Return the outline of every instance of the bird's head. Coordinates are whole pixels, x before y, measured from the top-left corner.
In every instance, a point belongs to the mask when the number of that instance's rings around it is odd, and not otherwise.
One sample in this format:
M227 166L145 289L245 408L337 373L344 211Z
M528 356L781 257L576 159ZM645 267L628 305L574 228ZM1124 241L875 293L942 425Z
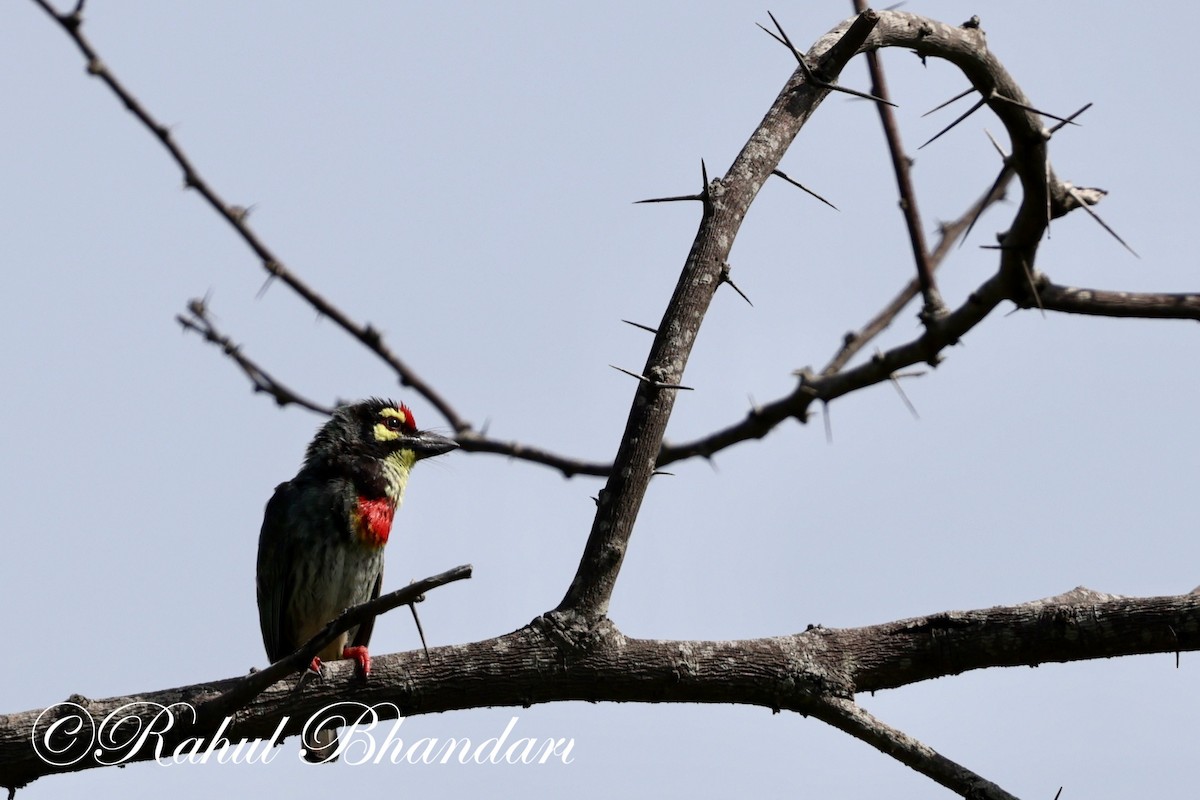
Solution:
M385 486L378 486L395 499L402 492L410 470L416 461L448 452L456 448L457 444L449 438L417 428L412 412L407 406L390 400L372 398L361 402L339 406L309 445L306 456L306 467L324 472L331 472L352 478L358 483L372 484L382 480Z

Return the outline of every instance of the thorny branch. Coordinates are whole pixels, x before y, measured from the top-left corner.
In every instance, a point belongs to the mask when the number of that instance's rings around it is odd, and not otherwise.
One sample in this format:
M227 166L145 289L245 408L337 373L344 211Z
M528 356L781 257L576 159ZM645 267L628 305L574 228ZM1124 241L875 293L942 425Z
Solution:
M990 783L874 718L853 703L852 696L976 669L1083 660L1133 654L1191 652L1200 649L1200 594L1132 599L1078 588L1059 596L1018 605L930 615L858 628L811 627L800 633L738 641L647 640L628 637L609 622L596 627L585 645L545 615L514 632L474 643L431 648L428 658L419 651L374 657L371 682L357 687L355 697L380 709L390 704L408 717L483 706L520 706L569 700L664 703L732 703L807 714L865 741L964 796L1002 799L1007 795L975 791ZM49 719L41 708L0 716L0 786L20 787L44 776L100 767L93 755L70 763L53 763L38 756L29 742L74 709L97 721L114 714L144 728L165 705L211 708L248 681L243 677L98 700L75 695ZM224 736L233 742L271 737L287 714L282 736L296 736L308 715L344 698L346 682L356 680L348 664L324 681L308 681L300 692L292 680L281 680L269 686L234 715ZM177 737L212 736L207 713L202 720L180 719ZM153 747L143 747L122 763L155 759Z
M730 444L764 435L786 419L805 421L812 401L828 402L858 389L891 379L905 367L923 362L936 367L942 355L1002 302L1076 314L1200 319L1200 295L1129 293L1059 287L1035 270L1036 252L1051 220L1079 207L1095 217L1091 208L1104 194L1059 181L1048 160L1047 141L1038 110L984 44L976 19L958 28L901 12L862 11L821 38L801 55L773 15L777 33L771 33L791 50L799 66L725 175L710 181L705 167L700 194L657 199L697 200L702 204L702 221L638 381L626 428L612 466L567 459L512 443L493 442L480 435L386 346L375 327L355 321L289 271L248 226L243 208L226 203L200 175L164 125L158 122L111 73L82 34L81 1L71 13L58 14L46 0L33 0L62 26L87 59L89 73L100 78L156 137L183 171L185 187L197 190L257 255L270 279L279 279L320 313L332 319L391 367L403 385L411 386L434 406L454 428L464 449L495 452L552 466L568 475L583 473L609 476L575 577L558 608L518 633L436 654L428 676L410 679L430 688L415 704L407 694L409 714L468 705L545 702L553 699L649 699L694 702L745 702L784 707L817 717L870 743L964 796L1007 797L1002 790L865 714L850 698L855 693L1003 662L988 660L985 664L946 663L944 620L902 621L885 642L918 645L930 630L940 630L935 648L922 663L920 654L905 653L903 677L887 670L874 674L860 661L843 657L853 648L844 640L836 668L806 677L795 695L771 686L768 701L751 685L733 696L712 694L718 665L686 674L699 676L699 686L679 686L681 673L675 664L668 664L674 685L654 680L656 660L664 653L622 636L604 616L649 480L661 466L688 456L709 456ZM798 386L787 396L752 410L744 421L682 447L661 442L700 321L716 290L730 279L727 256L756 191L777 168L797 133L830 90L878 100L899 187L918 277L864 327L845 338L842 347L821 373L800 369ZM1008 131L1012 151L994 185L957 221L944 226L937 250L928 252L906 157L887 101L884 77L873 51L896 46L958 65L979 96L978 104L941 132L943 133L986 104ZM1081 642L1066 636L1004 664L1198 648L1195 598L1151 598L1144 602L1083 595L1090 612L1068 618L1069 626L1107 623L1119 627L1136 621L1142 637L1100 636L1106 629ZM1004 195L1010 176L1020 180L1023 195L1008 229L999 236L997 271L955 308L947 308L932 277L954 240L970 228L983 210ZM552 675L543 669L559 659L534 658L536 680L520 688L519 698L494 693L472 700L460 693L439 706L436 690L498 658L500 641L510 653L514 644L571 652L570 666ZM244 371L256 389L271 394L281 404L295 403L322 413L329 410L282 385L215 328L203 302L194 300L180 323L222 349ZM921 336L852 367L849 363L919 292L925 298ZM836 81L845 64L860 51L870 54L874 96L842 88ZM654 695L643 697L644 685L608 697L597 691L597 675L616 686L629 662L646 666ZM948 631L981 630L994 623L1005 636L1021 625L1003 614L978 619L979 629L956 617ZM705 644L712 651L732 646L739 658L770 657L755 643L669 643L672 648ZM1171 618L1162 637L1137 615L1163 613ZM786 679L796 692L800 668L787 661ZM994 651L966 646L956 651L969 660ZM226 698L255 682L236 683ZM265 698L263 707L275 710L278 698ZM824 629L795 637L826 637ZM604 660L620 650L616 668ZM518 675L519 665L504 665Z
M495 439L474 428L448 401L389 350L377 328L357 322L287 268L249 227L243 207L226 203L200 173L166 126L158 122L104 63L82 32L82 2L66 14L55 11L47 0L33 0L66 30L86 59L89 73L101 79L137 119L156 137L183 171L185 187L196 189L258 256L270 280L280 279L323 316L329 317L389 365L402 383L427 398L453 429L463 451L497 454L544 465L570 476L608 476L613 468L610 462L579 459L518 442ZM1076 291L1066 295L1047 283L1047 291L1064 300L1045 309L1092 315L1174 318L1191 318L1195 311L1175 296L1129 292ZM769 403L770 414L753 409L743 421L684 445L663 445L656 459L659 467L690 457L709 456L740 441L763 436L787 418L806 419L807 400L794 398L789 404ZM977 82L986 87L994 83L986 76L991 64L974 64L970 43L951 38L941 42L947 52L914 46L924 36L930 45L940 40L924 31L960 31L959 40L977 28L968 27L957 29L900 12L881 12L892 41L879 36L864 49L870 52L879 47L911 47L921 54L961 60L964 71L978 73ZM211 318L199 319L191 302L187 314L178 315L179 323L221 349L247 375L256 391L268 394L281 406L295 404L318 413L327 413L330 406L305 397L246 356L228 335L218 332ZM901 180L902 205L914 213L905 216L919 267L915 287L924 292L927 313L941 302L931 275L946 255L944 246L954 228L944 228L940 245L922 261L923 241L914 191ZM841 370L857 352L893 321L914 294L907 286L863 328L847 336L840 351L820 373L825 378ZM1057 182L1044 159L1042 172L1034 182L1049 216L1058 216L1076 207L1093 205L1100 197ZM1020 114L1033 119L1039 114L1010 79L1002 89L975 87L1003 120ZM830 75L812 69L813 52L802 58L781 29L768 32L796 54L801 82L812 76L817 89L842 91L876 100L885 119L891 101L838 86ZM1040 285L1048 280L1031 272L1032 259L1014 254L1007 258L1006 274L1024 278L1024 286L1014 286L1003 296L1023 308L1037 305L1029 279ZM1008 163L987 196L991 200L973 205L972 226L983 209L1002 196L1004 187L1013 174ZM897 137L888 143L898 174L907 164ZM658 200L705 200L708 180L702 193ZM803 396L812 396L813 386L807 387ZM1031 126L1024 125L1024 135L1031 135ZM1074 119L1072 114L1053 129ZM875 382L888 379L886 375L877 375Z
M102 80L124 105L159 141L182 171L184 188L196 190L234 230L259 259L269 281L278 279L295 292L321 315L332 320L388 365L396 374L402 386L410 387L430 402L456 431L469 429L469 425L454 410L445 399L390 350L379 331L369 323L357 322L287 268L284 263L258 236L249 226L247 210L239 205L227 203L203 177L175 139L170 128L157 120L108 68L83 33L82 2L69 13L59 13L45 0L34 0L70 36L84 56L89 74Z

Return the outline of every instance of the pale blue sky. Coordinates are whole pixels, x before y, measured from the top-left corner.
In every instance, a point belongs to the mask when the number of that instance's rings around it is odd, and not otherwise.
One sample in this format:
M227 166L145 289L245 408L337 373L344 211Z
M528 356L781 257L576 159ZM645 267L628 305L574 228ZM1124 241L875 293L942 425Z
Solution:
M649 337L619 320L657 322L696 229L697 207L631 205L634 199L696 191L700 159L722 174L794 67L793 58L754 26L769 19L757 3L466 4L166 3L92 0L85 29L108 64L173 133L225 199L254 208L251 224L291 268L354 317L383 329L391 346L471 420L495 434L593 460L612 458L634 386L607 365L641 366ZM190 298L208 293L219 325L286 383L323 402L383 393L410 402L423 427L445 424L356 344L278 285L256 300L264 275L250 252L182 181L159 146L84 69L76 48L31 1L7 3L0 26L0 203L3 471L0 495L10 529L0 575L10 645L0 668L0 713L44 707L76 692L98 698L225 678L264 664L253 591L256 534L272 487L292 475L320 418L253 395L234 365L172 321ZM1042 316L1003 308L953 349L936 373L905 383L920 421L883 385L834 403L830 446L820 424L792 425L655 482L643 508L610 613L629 636L736 639L1026 601L1083 586L1124 595L1178 594L1200 584L1192 498L1198 462L1194 324ZM821 723L756 708L567 704L414 718L409 735L493 737L515 713L525 735L575 737L575 762L567 767L304 767L291 740L271 766L134 767L47 778L20 793L27 800L73 795L192 798L260 792L380 794L638 796L949 797L930 781ZM1079 213L1056 222L1038 264L1060 283L1133 290L1195 291L1193 51L1194 6L1168 2L1134 13L1121 4L912 1L905 9L955 23L979 13L991 45L1038 106L1062 114L1096 103L1050 150L1061 177L1112 192L1098 210L1143 256L1137 261ZM869 104L832 96L781 165L840 207L836 213L780 182L763 190L732 252L733 276L755 305L720 291L702 330L668 436L681 441L741 419L748 405L790 392L794 368L821 364L908 279L912 269L877 117ZM868 710L1023 797L1168 796L1191 775L1197 702L1193 655L1095 662L975 673L861 698ZM510 632L559 602L581 552L599 483L492 456L456 454L418 469L388 551L387 589L468 561L476 577L432 594L421 613L432 646ZM999 164L982 130L1004 131L984 112L918 154L915 175L927 224L955 216L989 185ZM953 118L918 116L967 85L949 65L890 51L884 58L910 150ZM994 268L995 254L977 249L1008 223L1004 207L988 213L941 278L948 302L957 303ZM803 2L771 9L803 47L849 14L849 4ZM373 653L419 646L406 612L377 623ZM912 308L880 342L885 347L917 333ZM864 60L845 72L846 84L867 88Z

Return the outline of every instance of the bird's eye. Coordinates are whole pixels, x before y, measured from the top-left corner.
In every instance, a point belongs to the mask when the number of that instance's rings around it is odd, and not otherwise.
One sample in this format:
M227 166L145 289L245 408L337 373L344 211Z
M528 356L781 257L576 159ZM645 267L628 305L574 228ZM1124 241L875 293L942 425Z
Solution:
M392 416L384 417L384 423L387 428L392 431L399 431L403 428L403 423L399 418Z

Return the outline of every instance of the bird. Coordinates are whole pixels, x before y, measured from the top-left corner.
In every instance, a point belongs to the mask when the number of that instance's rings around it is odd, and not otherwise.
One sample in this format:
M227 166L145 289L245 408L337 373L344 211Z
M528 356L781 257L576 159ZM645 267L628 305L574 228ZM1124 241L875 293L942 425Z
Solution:
M266 654L273 663L292 654L343 610L380 596L385 548L415 462L449 452L458 446L452 439L417 428L412 412L406 405L377 397L337 407L309 444L301 468L294 478L278 485L267 504L258 542L256 589L261 630ZM364 679L371 672L368 645L373 626L372 620L346 632L319 652L308 668L319 676L322 660L353 659ZM322 728L303 744L305 760L316 762L336 760L337 728Z

